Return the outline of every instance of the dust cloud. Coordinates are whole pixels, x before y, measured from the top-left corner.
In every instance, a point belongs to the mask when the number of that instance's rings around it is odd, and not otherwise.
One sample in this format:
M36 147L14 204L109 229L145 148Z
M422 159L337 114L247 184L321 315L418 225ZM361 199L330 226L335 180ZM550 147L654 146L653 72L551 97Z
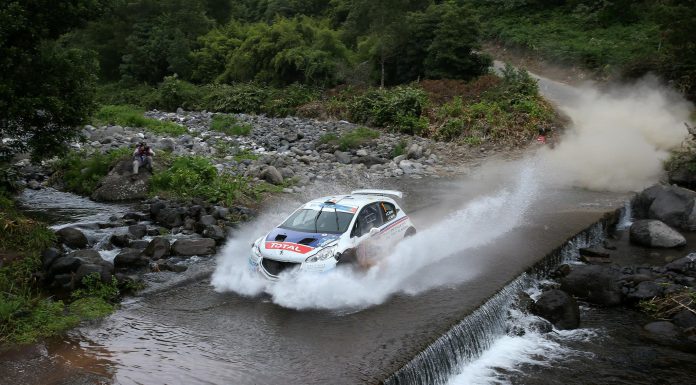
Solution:
M673 91L669 91L654 78L650 77L631 85L615 86L603 92L590 85L577 88L573 99L559 102L561 110L571 118L572 122L554 149L544 149L540 155L545 166L548 179L553 179L556 183L595 190L624 192L640 190L658 181L663 174L663 163L669 156L669 150L679 147L688 134L684 123L688 121L692 106Z

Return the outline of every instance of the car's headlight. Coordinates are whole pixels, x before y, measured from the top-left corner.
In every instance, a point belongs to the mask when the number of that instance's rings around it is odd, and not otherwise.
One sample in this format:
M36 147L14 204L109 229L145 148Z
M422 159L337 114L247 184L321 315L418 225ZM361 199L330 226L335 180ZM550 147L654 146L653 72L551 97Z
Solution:
M330 246L332 247L327 247L323 249L314 255L311 256L307 258L305 262L313 262L322 261L332 257L336 254L336 246Z
M261 238L260 238L252 244L252 254L257 257L260 258L261 256L260 243L261 245Z

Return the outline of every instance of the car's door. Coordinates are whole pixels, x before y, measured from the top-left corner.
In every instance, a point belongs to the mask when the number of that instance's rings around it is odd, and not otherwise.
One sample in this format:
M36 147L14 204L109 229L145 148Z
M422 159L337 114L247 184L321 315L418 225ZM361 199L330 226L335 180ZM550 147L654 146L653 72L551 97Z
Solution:
M403 233L405 230L404 226L407 226L403 220L403 215L399 219L399 209L392 203L384 201L378 203L379 211L383 218L383 224L380 229L380 238L382 238L383 242L389 243L393 243L403 237Z

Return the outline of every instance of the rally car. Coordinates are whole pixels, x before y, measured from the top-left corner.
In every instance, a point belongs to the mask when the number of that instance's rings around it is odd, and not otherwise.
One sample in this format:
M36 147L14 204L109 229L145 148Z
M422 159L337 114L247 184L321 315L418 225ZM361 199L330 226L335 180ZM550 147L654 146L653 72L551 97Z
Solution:
M319 198L304 204L273 230L253 243L249 263L250 270L257 272L269 279L274 280L283 272L325 272L335 268L339 264L350 264L366 266L374 262L375 252L386 249L405 237L415 234L416 230L411 221L391 196L402 198L402 192L388 190L357 190L348 195L341 195Z

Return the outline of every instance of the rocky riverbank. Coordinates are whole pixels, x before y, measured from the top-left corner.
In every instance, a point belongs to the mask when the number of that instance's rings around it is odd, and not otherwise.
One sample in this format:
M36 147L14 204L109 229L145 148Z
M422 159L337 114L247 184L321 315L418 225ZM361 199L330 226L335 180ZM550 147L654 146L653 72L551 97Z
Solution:
M552 275L554 281L544 284L543 291L536 300L525 305L533 313L546 319L559 329L575 329L583 325L579 303L602 307L622 307L640 310L653 317L652 321L641 325L645 340L682 351L696 352L696 256L695 217L693 213L696 202L696 192L676 186L656 185L636 195L631 206L634 220L627 229L619 229L601 245L579 250L581 263L561 265Z

